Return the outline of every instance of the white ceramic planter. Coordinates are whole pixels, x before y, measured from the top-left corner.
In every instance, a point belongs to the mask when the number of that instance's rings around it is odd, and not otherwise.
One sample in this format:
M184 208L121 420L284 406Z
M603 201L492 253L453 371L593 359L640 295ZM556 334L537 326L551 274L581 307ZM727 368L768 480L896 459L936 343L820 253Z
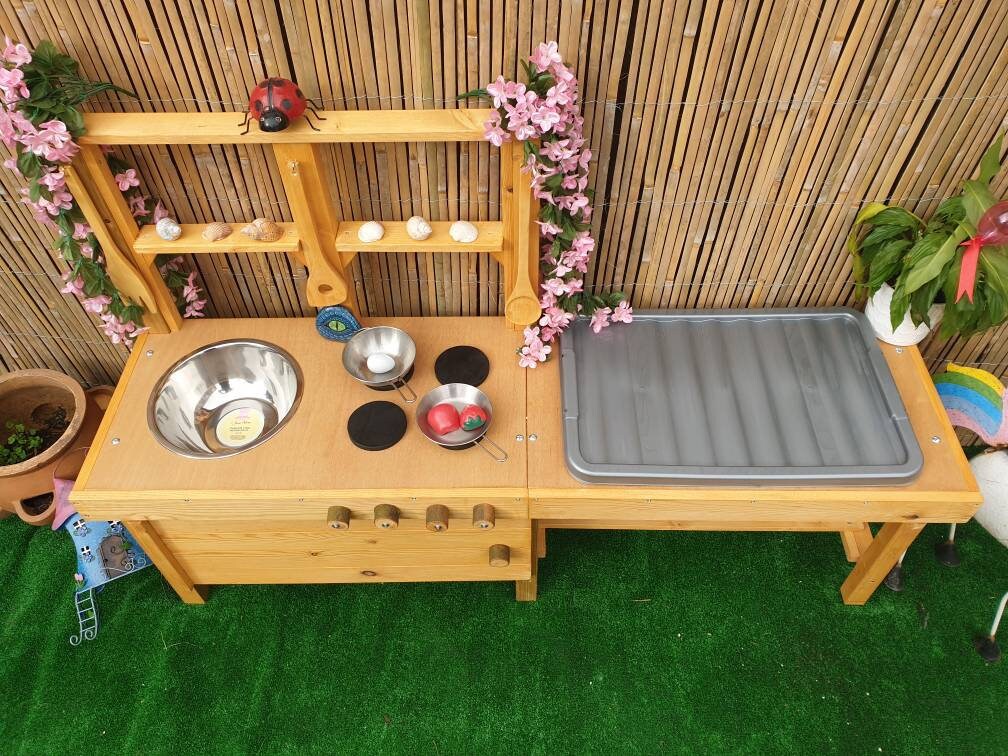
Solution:
M929 309L930 327L924 323L918 326L913 324L909 311L905 314L903 321L895 330L891 327L890 308L894 289L886 283L869 299L865 309L865 313L874 329L877 339L898 346L910 346L920 342L940 323L944 310L944 304L935 304Z
M976 455L969 463L985 500L975 515L976 521L996 539L1008 547L1008 454L1004 450Z

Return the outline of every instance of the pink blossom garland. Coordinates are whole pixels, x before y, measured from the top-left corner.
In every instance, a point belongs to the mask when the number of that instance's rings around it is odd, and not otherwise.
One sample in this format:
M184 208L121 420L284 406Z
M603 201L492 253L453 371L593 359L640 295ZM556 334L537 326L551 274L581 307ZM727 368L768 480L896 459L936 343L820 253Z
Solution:
M6 38L0 58L0 141L19 155L5 160L2 165L37 185L22 188L23 201L31 210L37 221L61 235L59 245L65 259L73 269L63 274L64 285L59 291L79 298L84 309L96 315L112 342L132 346L134 340L144 329L137 323L143 312L138 306L123 303L96 256L97 242L86 222L67 220L67 213L77 212L60 166L70 162L79 150L66 123L56 119L49 119L36 125L21 112L20 106L32 96L22 67L31 65L32 55L25 45ZM177 265L171 269L161 266L166 279L186 317L202 317L206 303L195 280L195 272L183 276ZM151 213L147 208L151 199L139 191L140 180L135 169L127 166L115 174L115 180L136 217L145 222ZM23 176L19 160L27 153L34 157L30 176ZM153 211L153 223L167 214L159 201ZM84 275L90 275L96 282L88 285Z
M590 294L584 291L584 277L595 242L589 230L592 209L587 187L591 152L583 135L584 120L580 112L578 82L573 72L563 63L556 42L541 43L525 65L528 84L505 80L503 75L484 88L464 95L490 98L495 109L485 125L485 138L497 147L513 139L523 142L526 158L523 169L530 174L533 194L541 202L540 219L542 284L540 302L543 312L538 324L524 330L524 345L518 350L520 366L532 368L547 360L552 350L551 343L579 315L590 316L590 326L596 334L613 323L632 323L633 310L622 293Z

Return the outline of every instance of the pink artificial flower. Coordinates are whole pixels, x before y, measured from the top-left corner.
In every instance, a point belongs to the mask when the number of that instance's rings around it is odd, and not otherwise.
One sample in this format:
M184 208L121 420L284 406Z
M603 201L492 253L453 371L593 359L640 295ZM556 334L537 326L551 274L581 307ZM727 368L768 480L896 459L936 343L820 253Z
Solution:
M562 330L567 327L573 319L573 315L561 308L553 306L545 309L543 314L539 321L540 326L547 327L556 330Z
M523 347L520 352L519 363L519 367L530 368L536 368L538 364L538 360L529 353L528 347Z
M17 166L16 159L12 157L7 159L3 161L3 166L8 169L14 172L19 176L22 176Z
M108 295L99 295L97 296L83 299L82 304L85 310L98 314L102 313L112 301Z
M120 173L114 175L115 180L121 192L127 192L131 187L139 186L139 181L136 170L132 168L130 168Z
M550 278L542 283L542 288L545 292L554 296L561 296L566 293L565 282L559 278Z
M36 132L24 132L17 137L17 140L37 156L43 156L48 148L50 148L50 143L49 136L43 132L38 131Z
M65 185L64 173L60 170L50 170L39 179L39 182L48 188L52 193L64 189Z
M610 325L609 318L611 310L607 307L597 309L591 318L590 326L594 333L600 333L602 330Z
M44 151L44 157L51 162L60 163L69 163L77 152L79 148L75 142L71 141L59 146L48 145Z
M201 300L190 303L183 314L183 318L198 318L205 317L205 315L202 311L206 304L206 300Z
M71 279L69 272L63 274L63 278L65 285L60 289L61 293L68 294L72 294L78 297L85 297L84 286L84 282L81 276L77 276Z
M86 239L91 232L91 227L86 223L74 222L73 239L81 240Z
M551 223L543 221L536 221L540 228L542 236L553 237L560 233L563 229Z
M146 205L147 198L141 194L137 194L130 198L129 203L128 203L134 217L146 216L148 212Z
M20 43L14 44L9 37L5 37L5 47L3 51L0 55L5 61L15 66L22 66L31 62L32 57L28 49L25 45Z
M559 53L557 42L544 42L539 45L534 53L530 56L529 60L541 71L546 71L552 64L562 64L562 58Z
M569 295L583 292L583 279L572 279L564 283L563 292Z
M627 300L622 300L612 312L611 317L611 321L614 323L618 322L627 323L631 323L633 319L633 311Z
M548 308L556 305L557 301L556 295L547 291L543 293L540 299L540 304L543 309L547 309Z
M159 199L158 200L153 211L153 224L171 215Z
M80 243L80 251L82 256L88 259L93 259L94 255L94 248L91 244L87 243Z
M195 283L196 271L191 271L183 288L183 298L188 302L193 302L199 299L200 287Z
M30 93L24 81L24 72L18 68L8 69L0 67L0 88L3 92L5 101L9 104L13 104L19 100L28 97Z

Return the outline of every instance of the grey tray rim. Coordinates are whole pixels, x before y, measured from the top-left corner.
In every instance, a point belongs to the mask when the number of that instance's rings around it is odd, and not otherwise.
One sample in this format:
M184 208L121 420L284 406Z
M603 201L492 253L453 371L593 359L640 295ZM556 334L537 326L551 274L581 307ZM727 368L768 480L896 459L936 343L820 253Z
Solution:
M774 485L801 487L834 485L874 487L910 484L923 468L923 455L887 362L879 347L872 328L864 313L849 307L824 308L706 309L648 310L635 311L634 320L664 320L683 319L736 320L742 318L756 320L846 316L852 318L858 325L874 375L899 437L907 453L906 461L898 465L823 466L813 468L779 467L670 466L605 464L587 462L581 454L579 444L572 447L570 440L578 438L577 376L571 337L560 336L561 376L565 456L569 472L578 481L589 484L656 487L704 484L764 487Z

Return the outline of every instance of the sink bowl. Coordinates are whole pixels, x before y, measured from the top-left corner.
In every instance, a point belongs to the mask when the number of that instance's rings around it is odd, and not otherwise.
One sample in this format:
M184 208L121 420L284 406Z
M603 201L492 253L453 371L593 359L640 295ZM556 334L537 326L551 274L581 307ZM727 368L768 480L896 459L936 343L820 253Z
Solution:
M185 457L207 459L228 457L262 444L278 432L294 413L300 400L303 384L302 371L292 356L276 345L256 340L228 340L206 346L180 360L161 377L152 393L148 405L148 426L159 443L170 451Z

